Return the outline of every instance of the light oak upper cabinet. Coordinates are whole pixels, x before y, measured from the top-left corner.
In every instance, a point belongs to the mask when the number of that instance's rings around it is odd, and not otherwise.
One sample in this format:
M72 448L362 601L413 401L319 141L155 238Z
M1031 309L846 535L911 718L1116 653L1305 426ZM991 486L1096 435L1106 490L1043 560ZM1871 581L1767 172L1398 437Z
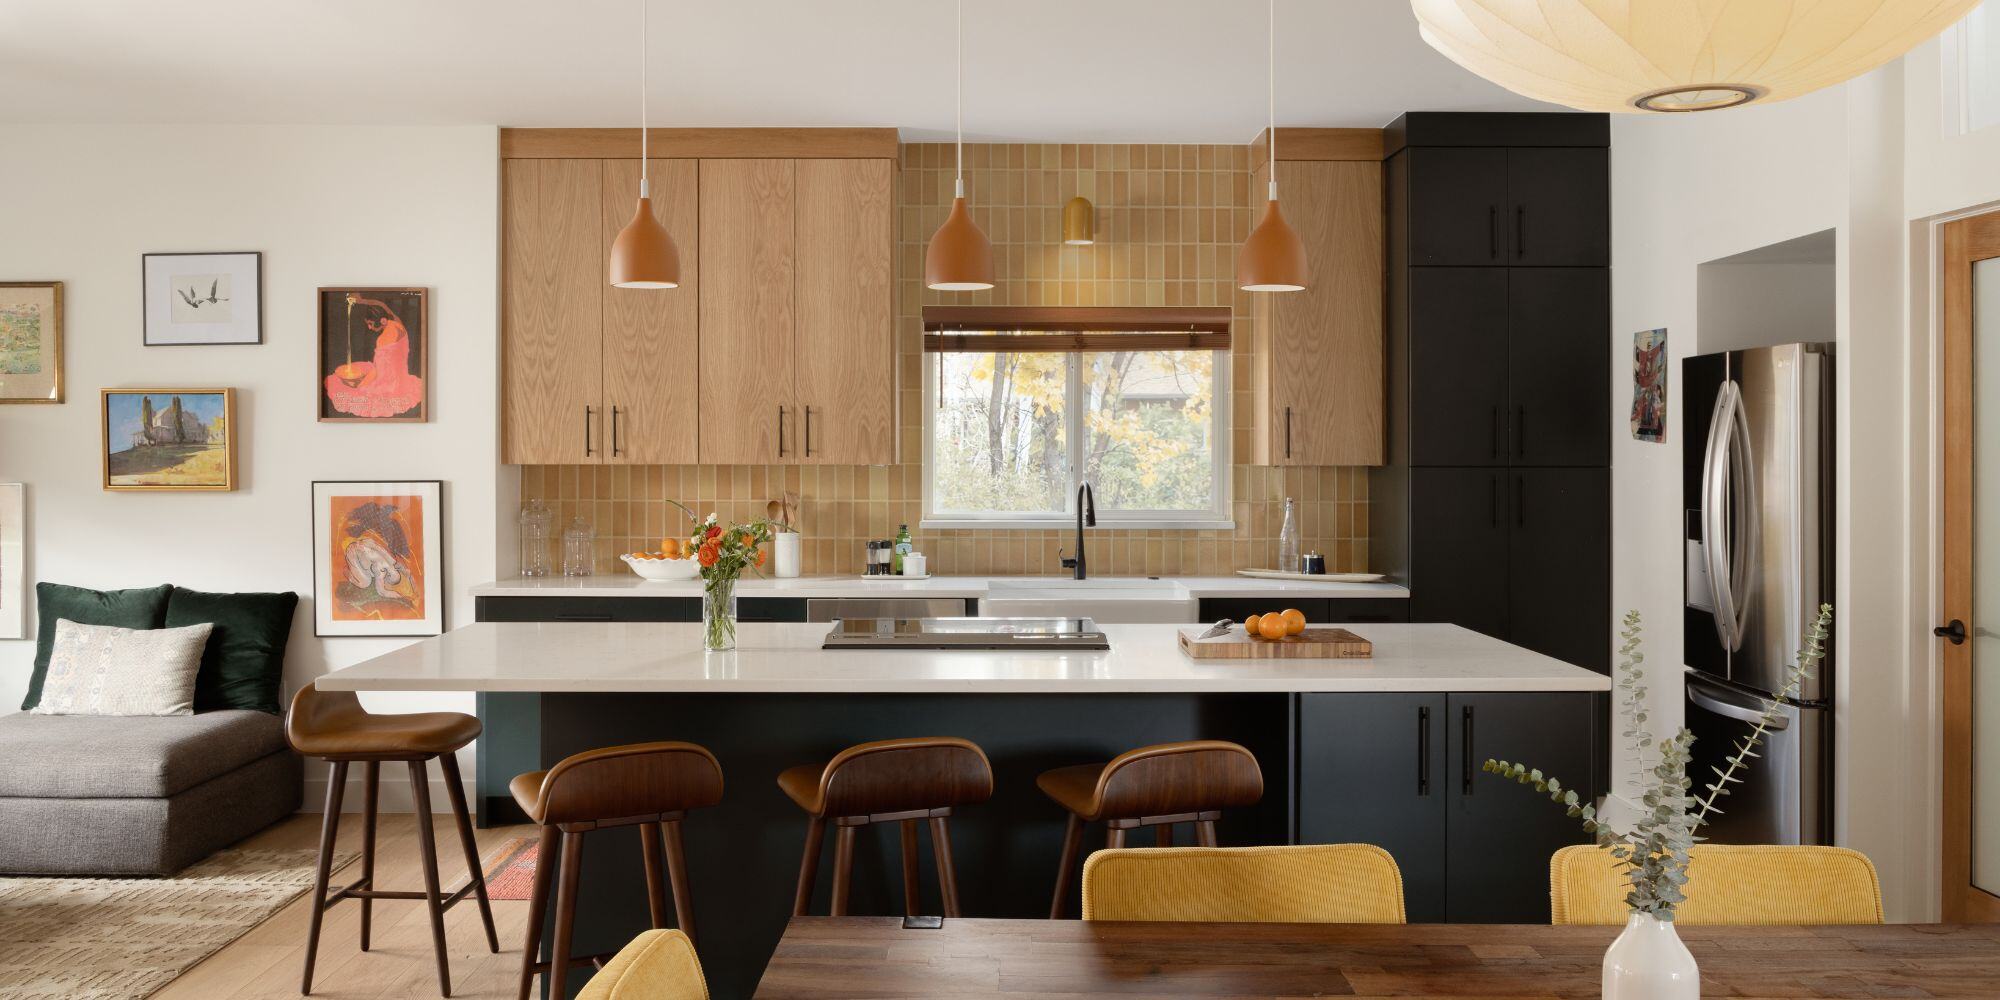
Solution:
M881 159L796 160L796 394L800 414L797 457L802 462L828 464L889 464L895 461L892 207L893 165Z
M802 418L794 393L795 211L794 162L788 159L703 159L700 165L700 236L703 278L700 286L699 461L708 464L764 464L797 459Z
M674 240L680 259L680 287L673 289L623 289L604 285L602 296L602 405L605 412L602 461L621 464L689 464L697 461L699 414L696 385L701 247L698 232L698 164L693 159L656 159L648 162L653 213ZM607 282L611 244L631 218L638 194L640 172L638 159L603 159L599 281Z
M571 464L597 461L602 441L602 381L600 315L605 284L601 245L602 168L598 160L506 160L503 177L505 249L503 267L504 383L503 454L509 464Z
M1310 269L1308 288L1299 292L1254 293L1255 355L1252 381L1257 403L1257 430L1253 438L1253 463L1264 465L1381 465L1386 461L1385 398L1384 257L1382 169L1378 160L1280 160L1280 200L1285 216L1304 241ZM1253 219L1261 216L1267 174L1261 164L1252 174Z

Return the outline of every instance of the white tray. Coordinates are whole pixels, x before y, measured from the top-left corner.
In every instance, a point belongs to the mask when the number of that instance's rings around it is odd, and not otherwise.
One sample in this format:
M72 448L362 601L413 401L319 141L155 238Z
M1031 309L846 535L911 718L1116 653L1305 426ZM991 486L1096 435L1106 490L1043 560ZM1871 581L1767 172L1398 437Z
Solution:
M1383 582L1386 578L1385 574L1365 573L1337 573L1311 574L1271 569L1238 569L1237 575L1254 578L1347 583L1374 583Z
M882 575L858 575L857 579L870 582L920 581L929 579L931 575L927 573L922 575L898 575L894 574Z

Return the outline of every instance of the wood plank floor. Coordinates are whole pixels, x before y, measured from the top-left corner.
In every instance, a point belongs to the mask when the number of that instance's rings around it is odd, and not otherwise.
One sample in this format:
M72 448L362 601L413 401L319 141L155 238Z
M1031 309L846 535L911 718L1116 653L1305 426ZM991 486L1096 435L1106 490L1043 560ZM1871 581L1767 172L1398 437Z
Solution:
M438 997L438 990L426 908L420 901L376 901L371 952L358 950L359 901L344 901L327 912L324 922L313 996L343 1000ZM310 898L301 897L249 933L194 967L155 996L155 1000L239 1000L298 997L310 910ZM469 898L445 915L454 998L514 998L528 904L524 901L495 901L492 906L502 952L488 952L475 900ZM384 889L422 889L415 817L405 814L382 816L378 825L377 884ZM254 848L317 848L320 816L302 813L242 843ZM439 816L436 828L441 883L447 892L464 882L462 852L448 816ZM482 856L490 856L513 837L533 835L530 826L475 830ZM357 853L361 845L359 815L343 816L336 850ZM340 885L359 876L358 862L334 879Z

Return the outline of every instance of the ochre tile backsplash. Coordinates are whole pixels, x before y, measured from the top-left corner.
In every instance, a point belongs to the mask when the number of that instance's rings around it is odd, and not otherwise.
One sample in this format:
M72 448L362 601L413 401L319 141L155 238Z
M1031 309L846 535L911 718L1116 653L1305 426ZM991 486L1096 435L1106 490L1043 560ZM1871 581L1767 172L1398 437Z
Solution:
M1060 573L1058 549L1071 544L1071 530L922 530L921 309L928 304L1231 306L1236 333L1232 354L1232 455L1248 455L1256 414L1250 395L1250 296L1233 285L1235 249L1251 227L1248 149L1230 145L1081 145L967 144L965 174L972 213L993 243L997 286L980 293L934 293L922 286L923 250L953 200L952 145L944 143L903 144L897 215L899 429L902 464L891 466L530 466L523 469L522 495L551 502L559 528L581 513L598 531L598 572L627 572L615 559L620 552L656 548L664 534L685 535L691 528L669 498L735 522L763 516L768 501L791 489L802 496L803 571L808 574L859 573L866 540L891 537L905 523L936 574ZM1284 497L1299 502L1303 550L1326 553L1330 571L1367 570L1368 502L1365 470L1357 468L1272 468L1238 464L1231 470L1234 530L1089 529L1089 566L1104 575L1220 573L1274 565ZM1060 243L1061 206L1080 193L1096 207L1096 244L1074 248Z

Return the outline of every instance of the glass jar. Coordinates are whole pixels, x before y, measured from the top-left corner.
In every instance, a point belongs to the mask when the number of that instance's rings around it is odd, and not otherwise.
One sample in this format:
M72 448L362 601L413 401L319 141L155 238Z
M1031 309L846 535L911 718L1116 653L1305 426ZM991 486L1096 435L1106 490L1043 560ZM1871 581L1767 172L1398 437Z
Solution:
M1300 526L1294 500L1288 497L1284 501L1282 525L1278 537L1278 570L1291 573L1299 573L1303 571L1301 560Z
M539 499L530 499L523 504L518 519L519 553L518 575L522 577L546 577L551 571L549 550L553 514L545 502Z
M593 528L580 515L572 519L562 536L562 574L569 577L591 576L594 570L594 546L595 536Z

